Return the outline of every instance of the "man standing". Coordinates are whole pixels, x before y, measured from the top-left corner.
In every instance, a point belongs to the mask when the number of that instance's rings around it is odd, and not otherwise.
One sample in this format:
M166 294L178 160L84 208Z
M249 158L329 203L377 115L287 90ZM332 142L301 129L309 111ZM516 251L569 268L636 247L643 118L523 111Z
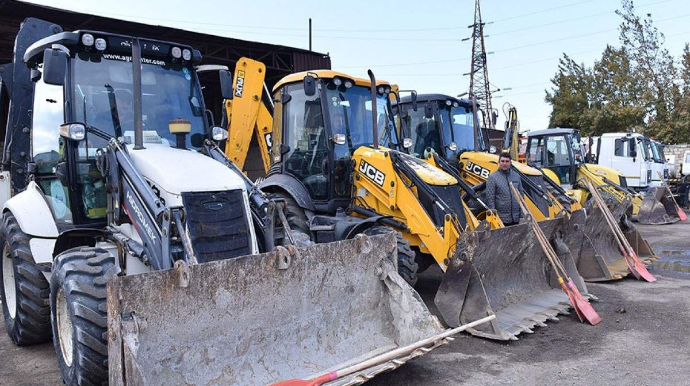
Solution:
M507 152L502 152L499 156L499 169L490 175L486 183L486 190L485 192L487 205L489 209L496 210L504 225L508 226L517 224L522 215L520 207L509 185L511 182L516 189L523 195L523 189L519 175L511 169L511 155Z

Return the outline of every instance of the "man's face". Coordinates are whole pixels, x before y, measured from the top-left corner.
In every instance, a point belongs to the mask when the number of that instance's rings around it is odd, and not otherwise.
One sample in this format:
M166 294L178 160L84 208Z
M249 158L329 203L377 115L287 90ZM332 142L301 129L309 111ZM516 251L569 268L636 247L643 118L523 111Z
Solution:
M499 169L506 171L510 169L511 162L511 158L501 157L499 159Z

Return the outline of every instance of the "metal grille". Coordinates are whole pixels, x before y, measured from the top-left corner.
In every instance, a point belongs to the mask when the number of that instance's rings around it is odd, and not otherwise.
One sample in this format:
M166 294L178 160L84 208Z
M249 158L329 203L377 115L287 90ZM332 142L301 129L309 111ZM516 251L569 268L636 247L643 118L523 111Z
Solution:
M244 199L243 191L239 190L221 192L205 192L183 193L182 196L185 209L187 227L194 251L200 263L231 258L251 254L252 246Z

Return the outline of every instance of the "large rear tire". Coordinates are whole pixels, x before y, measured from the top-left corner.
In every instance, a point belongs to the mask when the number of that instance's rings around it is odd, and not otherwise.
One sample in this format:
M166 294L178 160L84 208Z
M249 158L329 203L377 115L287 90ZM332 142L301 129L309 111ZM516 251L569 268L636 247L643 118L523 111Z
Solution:
M281 192L275 192L272 196L276 198L284 200L285 204L284 212L287 221L293 233L293 237L297 246L308 246L312 244L309 227L309 222L305 210L299 206L295 200L288 194ZM286 240L283 240L282 245L287 244Z
M13 343L20 346L41 343L51 339L49 296L49 284L42 272L36 267L29 245L30 237L23 232L13 214L9 212L3 215L2 228L0 232L0 245L2 245L2 272L0 289L2 293L2 307L6 331Z
M56 258L50 282L50 306L52 317L53 341L63 379L66 385L108 385L108 371L107 314L106 285L116 274L115 258L103 248L81 247L65 251Z
M415 252L412 250L408 241L404 239L401 233L385 226L380 225L376 225L364 231L363 233L370 236L384 234L391 232L395 232L396 236L397 249L398 253L398 273L410 286L414 286L417 281L417 275L419 267L415 260L416 256Z

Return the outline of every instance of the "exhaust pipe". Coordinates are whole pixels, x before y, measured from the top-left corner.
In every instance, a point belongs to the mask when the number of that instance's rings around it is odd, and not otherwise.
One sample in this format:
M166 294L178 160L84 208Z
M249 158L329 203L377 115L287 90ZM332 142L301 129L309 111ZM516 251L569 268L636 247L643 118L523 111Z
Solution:
M374 149L379 149L379 140L377 124L377 117L378 119L377 111L376 94L377 96L376 85L376 81L373 73L369 68L368 73L371 83L372 107L372 118L374 139L373 145Z
M134 150L144 149L143 142L142 94L141 79L141 56L140 43L138 38L134 38L132 42L132 75L133 83L132 87L133 99L133 106L135 130L134 137Z

